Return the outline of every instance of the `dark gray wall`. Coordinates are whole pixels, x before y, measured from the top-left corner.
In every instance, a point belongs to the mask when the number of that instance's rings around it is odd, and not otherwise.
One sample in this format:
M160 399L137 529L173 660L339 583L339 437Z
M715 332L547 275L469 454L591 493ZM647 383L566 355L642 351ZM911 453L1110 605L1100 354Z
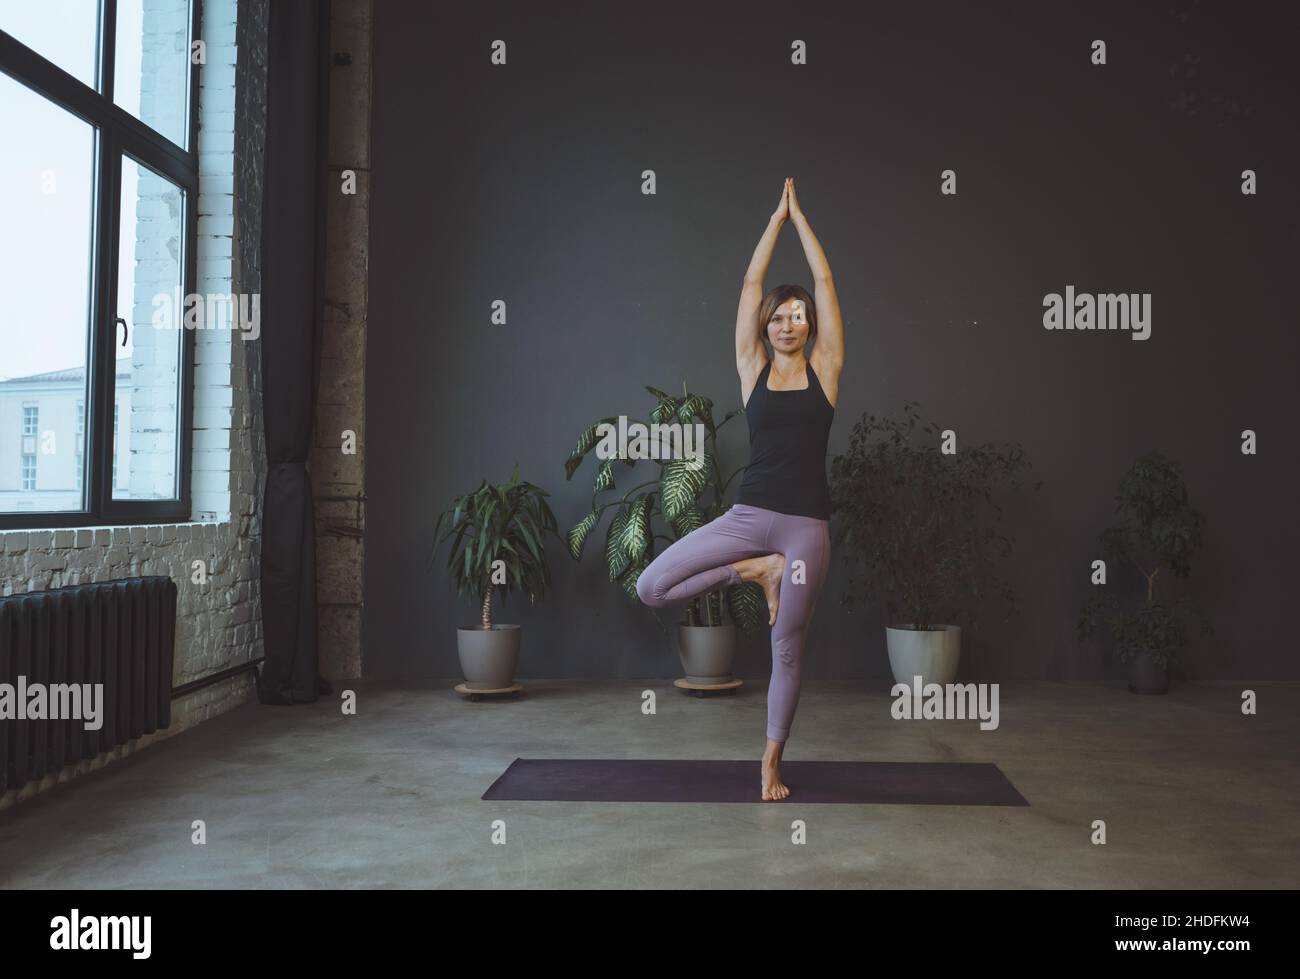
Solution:
M1072 629L1121 472L1152 447L1181 462L1208 536L1189 583L1219 630L1186 651L1187 677L1249 680L1300 676L1283 621L1296 587L1295 310L1292 285L1297 244L1294 29L1271 13L1196 5L1187 12L1066 5L957 4L852 13L817 4L507 4L377 4L367 401L366 673L408 679L456 676L455 628L475 615L425 563L436 510L481 479L506 480L513 465L551 490L564 529L587 512L591 463L567 484L561 466L580 429L605 414L645 414L642 385L689 386L729 408L739 401L731 338L741 276L789 173L831 262L844 312L848 355L831 447L836 452L863 411L897 414L907 398L966 443L1019 440L1045 488L1016 502L1005 527L1019 542L1010 575L1024 617L964 647L963 680L1094 679L1119 675L1102 642L1078 643ZM515 602L501 618L526 627L520 677L667 677L680 670L651 613L622 599L593 554L579 566L553 546L554 594L535 609ZM842 610L837 569L810 633L806 678L887 677L881 615ZM1085 292L1152 292L1153 337L1044 331L1042 297L1070 284ZM766 283L812 283L794 229L785 228ZM769 653L764 640L744 647L741 674L765 678ZM733 465L747 458L739 421L727 445ZM1259 171L1259 197L1239 194L1240 171ZM957 170L959 196L940 196L939 172ZM790 42L807 41L810 65L789 65ZM1239 454L1242 429L1259 432L1259 455ZM1088 63L1093 38L1108 41L1109 65ZM508 66L488 64L494 39L507 41ZM509 325L489 324L490 303L507 302ZM640 194L642 170L657 172L657 196Z

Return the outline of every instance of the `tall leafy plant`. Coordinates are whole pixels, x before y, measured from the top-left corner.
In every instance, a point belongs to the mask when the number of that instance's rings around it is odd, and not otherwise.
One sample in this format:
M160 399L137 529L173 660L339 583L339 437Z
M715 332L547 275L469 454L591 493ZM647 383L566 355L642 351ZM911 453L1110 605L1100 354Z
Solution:
M844 549L849 578L841 603L852 606L859 594L883 602L890 624L902 622L919 631L950 620L977 623L989 596L998 592L1014 608L1014 594L996 572L997 564L1011 552L1015 539L997 532L988 518L1002 519L1002 508L992 499L996 489L1019 486L1019 471L1030 466L1016 443L999 452L988 443L945 452L941 430L931 422L921 423L917 402L905 401L902 420L865 414L854 426L846 452L833 457L830 482L835 515L833 537Z
M528 595L531 604L544 596L550 580L543 544L548 533L558 539L558 523L546 500L549 494L534 484L519 479L519 468L516 464L510 482L493 485L483 480L475 491L456 497L436 520L433 550L451 540L447 564L460 596L470 594L481 609L482 629L491 630L494 595L499 589L503 601L514 590Z
M1166 568L1173 577L1186 578L1190 573L1190 557L1201 545L1202 517L1190 504L1180 465L1155 450L1142 455L1121 479L1116 500L1117 521L1098 534L1099 549L1109 568L1129 566L1140 574L1145 593L1138 602L1123 602L1110 590L1092 594L1085 603L1078 622L1079 639L1087 639L1104 629L1111 633L1119 660L1126 663L1130 657L1146 654L1161 668L1178 659L1178 652L1186 643L1185 626L1198 620L1202 636L1214 635L1213 626L1186 595L1170 601L1156 596L1157 578Z
M715 424L711 399L688 391L684 385L680 397L647 385L646 390L656 400L647 420L625 418L625 429L642 424L651 435L646 447L659 446L658 458L631 458L632 453L602 454L594 475L591 511L567 533L568 550L575 561L581 559L587 540L608 512L613 512L606 529L604 552L610 581L618 583L625 594L635 600L637 579L655 556L655 540L671 543L724 513L726 497L728 485L745 467L738 467L724 481L716 447L719 430L743 411L736 408ZM686 621L692 625L722 625L724 609L743 632L753 632L768 621L766 601L758 584L747 582L709 593L687 604ZM603 444L602 425L619 426L619 416L607 416L584 430L565 462L566 479L571 479L586 457ZM702 426L702 455L670 458L663 442L670 426ZM616 467L635 468L641 461L655 468L648 479L621 492L615 482Z

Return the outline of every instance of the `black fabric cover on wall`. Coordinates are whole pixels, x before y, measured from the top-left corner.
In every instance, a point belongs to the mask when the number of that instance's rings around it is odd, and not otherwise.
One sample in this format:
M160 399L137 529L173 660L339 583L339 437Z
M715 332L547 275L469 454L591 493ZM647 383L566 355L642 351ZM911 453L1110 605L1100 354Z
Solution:
M265 659L258 683L259 700L270 705L313 701L330 688L318 678L313 504L307 461L310 449L317 377L316 355L321 309L323 206L327 93L328 3L314 1L270 4L268 39L268 98L263 223L263 306L265 313L261 339L264 426L268 464L262 523L261 594Z

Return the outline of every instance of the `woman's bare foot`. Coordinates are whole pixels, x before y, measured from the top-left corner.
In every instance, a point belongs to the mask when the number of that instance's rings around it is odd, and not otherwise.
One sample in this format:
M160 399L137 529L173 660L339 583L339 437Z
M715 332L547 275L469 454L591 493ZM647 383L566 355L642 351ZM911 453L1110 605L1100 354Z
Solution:
M761 764L762 801L777 801L782 800L789 796L791 790L780 780L779 765L785 742L777 742L769 739Z
M774 625L777 617L780 590L785 564L785 556L780 553L774 553L758 558L745 559L732 565L744 581L753 581L759 583L764 592L769 610L769 625Z

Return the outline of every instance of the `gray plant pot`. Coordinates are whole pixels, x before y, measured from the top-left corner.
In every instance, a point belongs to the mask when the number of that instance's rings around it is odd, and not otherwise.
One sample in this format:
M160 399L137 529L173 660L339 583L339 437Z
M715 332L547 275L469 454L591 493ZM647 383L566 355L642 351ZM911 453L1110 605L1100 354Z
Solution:
M892 672L896 682L912 686L915 676L920 676L922 686L931 683L943 685L954 681L959 663L961 629L955 625L938 625L935 629L919 631L905 626L887 627L887 649Z
M521 630L519 625L493 625L490 631L479 627L458 629L458 651L461 668L468 689L498 689L506 687L512 683L521 644Z
M696 626L678 624L679 654L686 680L691 683L706 684L723 683L732 680L732 666L736 652L736 628L733 622L714 626Z
M1128 689L1135 694L1166 694L1169 688L1168 672L1166 666L1158 666L1149 653L1143 652L1128 658Z

